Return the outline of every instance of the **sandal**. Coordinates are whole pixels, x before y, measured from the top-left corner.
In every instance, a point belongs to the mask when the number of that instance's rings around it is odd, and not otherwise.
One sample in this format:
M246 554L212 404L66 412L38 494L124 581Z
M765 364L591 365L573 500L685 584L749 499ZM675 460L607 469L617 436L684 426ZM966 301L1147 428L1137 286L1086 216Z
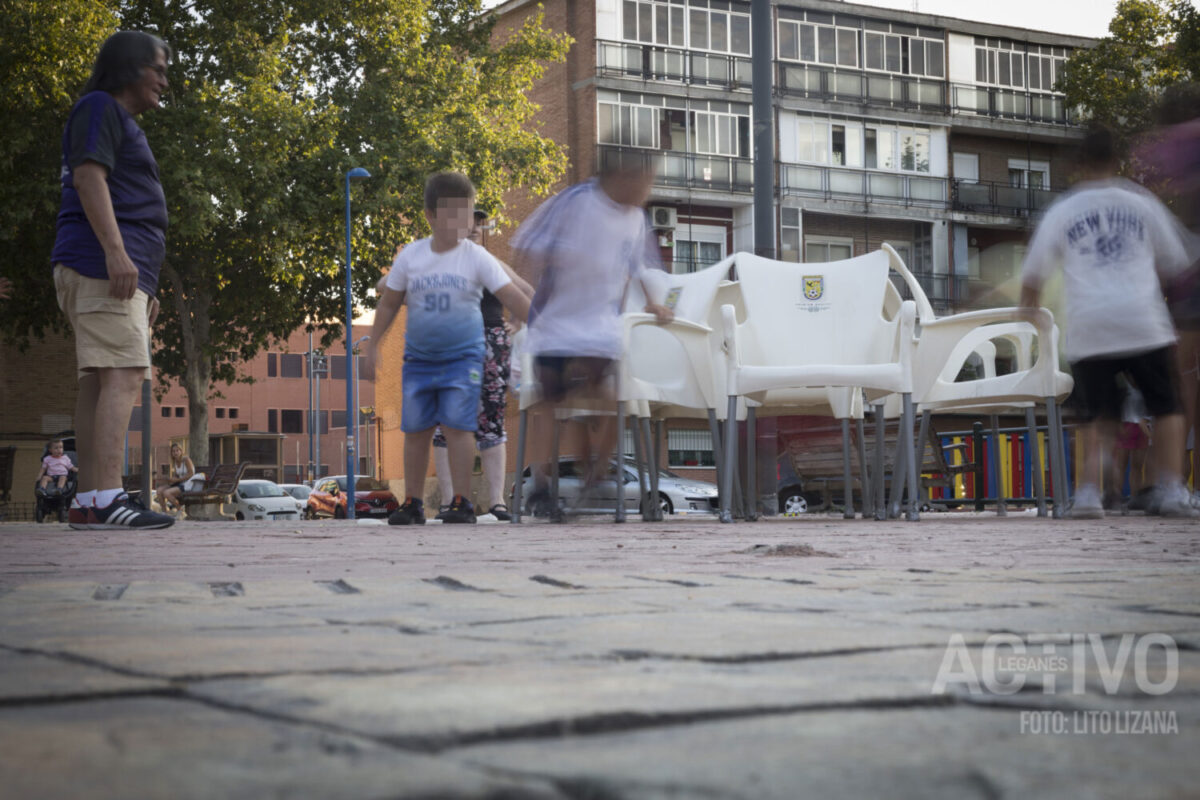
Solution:
M507 505L503 503L499 503L489 508L488 513L494 516L498 521L511 521L512 517Z

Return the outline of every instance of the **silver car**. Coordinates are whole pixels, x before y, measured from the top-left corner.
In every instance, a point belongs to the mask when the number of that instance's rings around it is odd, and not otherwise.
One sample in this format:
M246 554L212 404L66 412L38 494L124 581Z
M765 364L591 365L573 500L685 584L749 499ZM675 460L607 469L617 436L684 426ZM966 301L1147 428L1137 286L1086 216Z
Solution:
M616 463L614 458L607 479L598 481L584 499L580 501L580 493L584 482L585 472L583 465L574 456L564 456L559 460L559 490L561 507L587 513L606 513L616 509L617 485L615 478ZM719 508L718 487L712 483L683 477L665 468L659 468L659 501L663 514L714 514ZM637 470L627 461L622 468L627 513L641 513ZM533 513L529 500L533 487L532 471L527 467L523 473L522 500L527 515Z

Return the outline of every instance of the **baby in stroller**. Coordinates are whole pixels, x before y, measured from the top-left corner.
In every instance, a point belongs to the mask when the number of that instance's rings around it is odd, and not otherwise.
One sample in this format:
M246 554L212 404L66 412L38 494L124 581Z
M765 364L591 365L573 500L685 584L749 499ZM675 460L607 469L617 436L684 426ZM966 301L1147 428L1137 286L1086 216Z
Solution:
M65 451L66 444L63 439L56 439L49 442L44 449L41 469L35 491L36 500L35 511L35 520L40 523L48 516L56 516L60 522L66 522L70 503L76 492L78 468L75 463L75 453Z

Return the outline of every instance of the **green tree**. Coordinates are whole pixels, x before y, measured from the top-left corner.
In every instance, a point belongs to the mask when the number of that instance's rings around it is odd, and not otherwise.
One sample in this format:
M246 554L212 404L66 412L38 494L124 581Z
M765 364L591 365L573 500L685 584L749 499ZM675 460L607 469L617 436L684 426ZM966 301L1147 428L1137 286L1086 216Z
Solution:
M207 402L217 383L244 379L238 368L265 347L302 326L325 328L326 341L341 335L335 320L344 317L344 173L352 166L366 167L373 177L354 189L355 297L363 304L397 245L427 233L421 198L425 175L439 169L460 169L474 178L483 201L496 203L505 189L519 185L546 192L565 167L565 153L530 124L537 109L524 94L547 62L564 58L569 41L544 29L540 16L500 44L491 42L492 23L481 19L477 0L142 0L121 2L121 26L156 32L176 50L165 107L140 118L159 163L172 220L159 294L163 308L154 357L162 380L179 379L188 394L191 456L207 462Z
M1126 140L1151 127L1156 104L1167 86L1184 81L1200 80L1200 15L1189 0L1121 0L1109 27L1109 35L1099 40L1095 47L1077 49L1067 62L1064 74L1055 88L1065 93L1068 106L1081 108L1086 119L1105 124Z
M60 200L61 134L68 113L88 75L101 42L116 28L117 18L114 10L94 0L0 0L0 19L4 22L0 41L0 97L4 97L4 113L0 115L0 185L5 187L5 201L0 204L0 274L12 280L21 306L9 301L0 322L9 338L25 345L50 329L65 326L55 303L49 260L55 233L55 218Z

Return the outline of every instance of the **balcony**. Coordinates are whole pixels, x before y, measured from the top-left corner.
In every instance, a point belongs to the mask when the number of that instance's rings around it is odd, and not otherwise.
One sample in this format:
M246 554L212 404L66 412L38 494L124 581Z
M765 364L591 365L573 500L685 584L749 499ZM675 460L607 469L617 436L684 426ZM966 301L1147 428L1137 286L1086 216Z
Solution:
M874 104L939 112L947 111L945 80L919 78L858 71L849 71L806 65L779 63L777 75L778 88L786 95L855 102L870 102Z
M751 60L744 57L698 52L652 45L601 40L597 42L597 74L606 77L620 77L737 89L750 90L752 85Z
M1029 216L1042 210L1061 194L1060 190L1026 187L1014 187L1007 183L967 181L956 179L951 182L951 209L958 211L1014 217Z
M980 86L956 84L951 87L951 111L956 114L967 114L1064 125L1075 124L1074 114L1065 105L1064 98L1056 95L1033 93L1017 90Z
M711 190L716 192L749 193L753 192L753 163L751 159L724 156L684 153L673 151L658 151L636 148L602 144L598 146L599 159L603 159L606 153L645 154L659 159L655 184L661 186Z
M913 274L923 289L935 312L940 315L954 313L969 299L969 280L967 276L919 271L914 270ZM912 299L912 294L902 279L893 275L892 281L903 299Z
M780 169L781 191L785 194L820 198L865 201L943 209L947 207L948 180L945 178L824 166L781 164Z

